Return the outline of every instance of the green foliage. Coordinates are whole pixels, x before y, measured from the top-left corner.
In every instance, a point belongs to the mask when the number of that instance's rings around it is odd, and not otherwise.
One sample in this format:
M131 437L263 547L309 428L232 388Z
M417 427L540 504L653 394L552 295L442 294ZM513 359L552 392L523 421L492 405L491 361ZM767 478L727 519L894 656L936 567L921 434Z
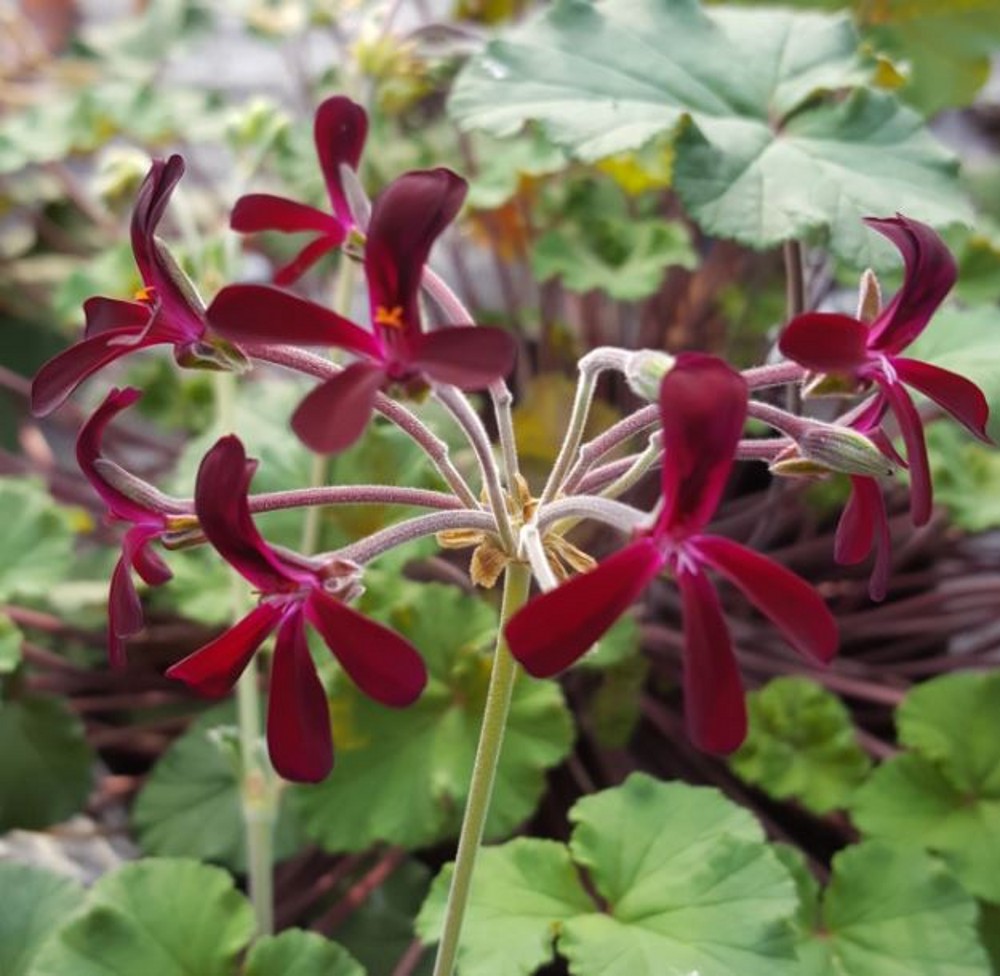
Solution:
M935 424L926 431L934 490L934 501L946 508L952 523L968 532L976 533L1000 527L1000 494L996 490L1000 482L1000 455L995 448L988 447L975 440L955 424L944 421Z
M15 623L5 614L0 611L0 676L13 672L18 666L21 660L21 646L23 639L23 634Z
M485 976L532 973L559 951L574 976L743 976L793 973L792 947L786 921L796 908L793 880L764 841L760 827L749 814L714 790L658 782L637 773L620 786L580 800L570 812L575 828L568 848L556 842L524 839L484 851L475 876L460 961L463 973ZM416 924L421 937L428 941L438 936L450 870L438 877ZM593 887L584 888L580 872L584 870ZM596 904L589 891L596 890L601 902Z
M4 743L0 756L0 831L12 828L42 828L65 819L82 808L91 786L91 773L94 756L85 739L82 723L60 699L25 695L20 697L0 701L0 742Z
M248 955L242 976L365 976L365 971L347 950L315 933L290 928L277 936L266 937L257 941Z
M307 833L328 850L359 851L379 840L414 849L456 834L465 802L490 670L490 653L497 626L497 614L485 603L454 588L432 584L402 584L388 606L362 606L408 638L423 655L429 674L428 686L418 701L404 710L387 709L364 696L341 674L330 697L337 754L334 771L323 784L296 789ZM544 786L544 771L565 758L573 740L572 722L557 684L523 679L515 687L487 831L491 837L507 834L532 813Z
M787 239L827 237L833 253L855 267L885 261L890 250L864 230L860 217L885 211L887 198L898 209L940 225L968 218L969 210L955 184L953 160L922 128L920 117L888 94L862 87L868 73L856 56L857 36L847 18L772 9L700 9L694 0L613 0L597 5L577 0L563 0L494 40L460 75L449 105L461 125L508 136L529 120L539 121L548 137L587 161L638 148L655 136L676 132L674 185L680 198L705 231L756 247L769 247ZM671 45L650 45L649 37L684 39Z
M229 703L209 710L160 757L147 779L132 809L132 823L141 846L147 854L166 856L186 856L220 863L238 872L246 871L239 775L236 757L228 753L211 730L235 721L234 707ZM292 854L300 846L298 825L283 792L274 837L275 859L279 860Z
M996 735L996 716L1000 707L1000 674L960 673L934 679L913 689L896 712L900 742L909 747L908 752L881 765L855 795L851 811L861 831L877 838L912 845L940 854L969 891L987 900L1000 901L1000 742Z
M773 797L780 799L797 798L807 807L820 814L846 806L852 792L865 780L872 762L858 744L849 711L838 697L806 678L781 677L771 681L762 689L748 694L749 729L747 739L730 761L732 767L741 778L760 787Z
M33 961L41 946L63 920L75 910L82 896L82 890L76 882L27 865L0 861L0 889L4 894L3 910L0 914L0 972L7 976L27 976Z
M800 961L798 976L987 976L991 971L976 932L977 903L941 864L925 854L869 841L846 849L834 858L832 879L821 898L815 881L788 850L784 858L796 875L802 904L796 926Z

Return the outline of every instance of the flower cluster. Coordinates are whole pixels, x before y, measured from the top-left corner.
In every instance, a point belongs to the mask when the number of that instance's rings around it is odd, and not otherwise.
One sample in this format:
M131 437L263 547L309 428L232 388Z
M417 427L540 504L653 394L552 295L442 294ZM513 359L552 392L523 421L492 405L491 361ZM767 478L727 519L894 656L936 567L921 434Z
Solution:
M931 489L922 422L908 387L927 396L983 440L988 412L982 393L965 378L901 354L927 324L955 281L955 263L934 230L905 216L868 221L899 248L905 265L904 285L888 306L861 317L811 312L793 318L779 338L784 363L740 373L715 356L598 350L581 362L581 385L559 461L543 493L536 499L518 469L505 380L515 362L517 343L504 329L476 325L429 265L434 245L456 219L465 199L466 183L446 168L400 174L368 204L358 174L368 126L363 108L338 95L319 106L313 131L331 212L260 192L239 199L230 220L238 231L308 232L312 238L269 284L230 283L205 306L156 232L185 167L179 156L154 163L138 194L132 221L132 246L143 287L135 301L93 297L86 304L83 339L42 367L33 384L33 407L39 415L55 410L88 376L133 351L169 344L179 365L245 371L258 362L283 364L320 380L291 416L291 429L316 453L340 452L361 438L378 407L422 447L452 492L423 491L399 486L319 486L269 497L268 507L367 501L415 504L434 509L326 554L298 554L267 542L252 519L265 501L249 493L256 466L235 434L224 436L204 455L190 499L168 498L103 455L106 426L141 395L135 389L112 390L79 432L77 461L114 521L128 523L109 591L109 656L114 666L125 664L125 643L144 626L133 570L149 585L164 584L171 572L154 547L206 543L254 588L257 602L239 621L167 671L206 696L224 696L272 634L267 735L273 766L286 779L315 782L329 773L334 756L327 699L306 639L311 627L360 691L384 705L403 708L419 696L426 681L424 663L405 638L353 608L366 562L411 539L435 535L443 545L474 545L474 582L490 586L514 564L529 562L543 591L511 617L504 632L514 657L534 676L554 676L580 659L656 578L668 576L679 591L684 627L683 680L689 735L701 749L723 753L738 747L746 732L746 713L737 660L713 574L736 586L798 652L823 665L838 647L835 619L818 592L784 566L710 529L735 462L745 457L849 474L853 491L839 522L834 556L841 563L858 563L876 550L869 592L876 600L885 597L890 566L888 523L878 475L896 464L909 466L913 523L926 523L931 511ZM288 290L326 253L362 264L370 320L363 324ZM656 403L581 447L585 419L598 369L618 369ZM792 415L753 397L776 380L869 396L833 423ZM407 402L430 394L444 402L479 462L482 492L476 492ZM627 544L599 563L562 537L580 519L595 519L626 533ZM500 471L482 423L464 393L491 390L504 460ZM661 496L652 512L639 511L616 498L658 464ZM605 453L651 425L656 433L647 451L599 465ZM743 430L750 414L780 430L782 438L750 441ZM891 447L892 421L903 437L905 460ZM337 362L304 350L337 350ZM429 322L423 298L437 314Z

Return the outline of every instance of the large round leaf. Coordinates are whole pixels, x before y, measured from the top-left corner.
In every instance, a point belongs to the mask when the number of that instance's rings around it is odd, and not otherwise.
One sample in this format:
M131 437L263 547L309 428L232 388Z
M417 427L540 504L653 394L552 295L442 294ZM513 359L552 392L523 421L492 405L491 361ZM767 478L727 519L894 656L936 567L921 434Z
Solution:
M0 566L0 604L15 596L44 596L53 585L63 580L72 564L73 532L65 512L61 511L41 485L21 479L3 478L0 482L0 510L7 516L0 521L0 552L3 556Z
M290 928L277 936L263 938L256 942L248 955L242 976L365 976L365 971L360 965L345 949L315 933Z

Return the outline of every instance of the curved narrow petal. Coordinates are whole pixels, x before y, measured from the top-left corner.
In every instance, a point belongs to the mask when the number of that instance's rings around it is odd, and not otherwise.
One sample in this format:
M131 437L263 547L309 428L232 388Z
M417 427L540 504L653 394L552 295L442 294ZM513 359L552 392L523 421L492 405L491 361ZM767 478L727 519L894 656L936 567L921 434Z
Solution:
M185 172L184 159L175 153L166 160L154 160L138 192L131 222L131 240L134 255L144 282L151 285L157 276L155 246L155 232L175 187Z
M659 534L669 531L676 536L690 535L701 530L714 514L723 493L746 417L749 390L742 376L718 358L700 353L683 353L661 382L659 403L664 453L662 472L663 507L655 532Z
M123 553L114 567L110 581L108 603L109 626L108 643L109 663L112 668L123 668L126 663L125 639L138 633L145 627L141 603L130 574L128 563Z
M314 240L301 249L295 257L276 271L274 277L275 284L282 286L290 285L296 281L304 274L321 258L343 242L340 238L325 235Z
M904 383L918 390L932 400L975 436L987 443L993 443L986 430L989 415L989 406L983 393L977 385L961 375L931 364L902 357L893 357L892 364L900 380Z
M457 214L463 202L467 188L465 181L448 169L437 169L405 173L384 189L374 202L365 250L364 263L370 294L373 322L390 344L395 344L400 335L411 341L421 332L418 297L424 267L434 242ZM380 322L388 317L395 324L383 326Z
M876 602L882 601L886 596L891 557L891 539L885 504L881 488L875 479L859 476L851 476L852 490L851 495L838 523L835 540L834 557L836 562L842 565L852 565L865 560L874 545L875 561L869 581L869 597Z
M513 368L517 353L517 345L512 336L498 328L461 326L434 330L414 338L410 345L410 364L435 381L456 386L464 390L479 390L506 376Z
M46 416L60 406L81 383L94 373L115 360L136 350L154 344L146 342L135 343L135 333L128 330L113 330L95 335L71 346L44 364L33 379L31 394L31 410L37 416Z
M234 205L230 218L230 228L240 232L247 233L271 230L289 233L316 231L324 234L344 236L344 230L339 220L317 208L282 197L264 193L256 193L243 196Z
M333 765L333 751L331 725L326 696L312 661L306 639L302 613L298 610L287 615L278 629L270 678L267 718L267 740L271 759L275 769L286 781L318 783L328 775Z
M869 328L863 323L844 314L811 312L795 317L784 329L779 339L779 349L783 355L809 369L819 372L851 373L866 362L869 357L867 345L869 340Z
M718 754L726 754L738 748L745 738L747 727L746 709L743 689L729 634L717 595L711 583L702 572L679 572L677 580L682 599L684 634L684 669L685 719L689 737L699 749Z
M420 654L405 640L393 631L370 619L318 589L313 589L305 605L306 615L350 678L364 694L384 705L392 707L405 707L417 699L426 684L427 672Z
M267 285L240 284L224 287L209 306L206 316L213 329L225 337L245 342L284 343L309 346L336 347L378 360L382 355L382 346L373 335L349 320L327 309L292 294Z
M149 305L139 302L127 301L98 296L87 299L84 303L84 310L86 323L84 333L85 340L109 331L123 330L128 333L133 333L138 337L147 327L152 313Z
M957 269L954 259L941 238L931 227L919 221L898 215L894 218L866 218L865 223L889 239L899 250L904 260L905 274L903 285L872 325L869 347L888 354L897 353L910 344L923 330L954 284L957 277Z
M201 528L209 541L225 560L258 589L266 593L288 590L289 585L312 581L312 576L294 571L281 560L267 544L255 526L249 508L247 493L257 462L248 460L243 445L234 434L220 439L204 456L197 475L194 498L195 508Z
M128 563L137 571L144 582L151 586L161 585L172 579L172 573L161 557L150 548L150 543L161 535L161 526L136 525L127 532L123 541L123 554Z
M262 603L221 635L172 666L166 672L167 677L183 681L199 693L207 697L221 697L228 693L259 647L276 626L282 614L281 607L268 603Z
M356 222L341 182L340 168L343 164L357 171L367 134L368 124L366 113L362 107L344 96L334 96L325 100L317 110L314 122L314 138L321 169L336 217L345 228L353 226Z
M334 453L349 447L361 436L372 415L376 396L385 381L385 373L381 366L358 361L313 389L301 402L291 418L291 426L296 434L310 449L319 453Z
M910 501L911 518L914 525L919 526L926 524L930 518L932 510L932 486L922 421L910 396L901 384L882 380L879 384L889 403L890 408L897 421L905 446L911 486Z
M700 558L741 590L751 603L773 622L787 640L798 652L823 662L829 661L837 651L838 633L835 619L818 593L807 583L789 570L768 558L728 539L707 535L697 537L696 544Z
M536 596L511 618L504 631L512 654L534 677L551 677L567 668L584 655L628 608L664 566L664 556L652 540L643 537L603 561L593 570L571 578L554 589Z

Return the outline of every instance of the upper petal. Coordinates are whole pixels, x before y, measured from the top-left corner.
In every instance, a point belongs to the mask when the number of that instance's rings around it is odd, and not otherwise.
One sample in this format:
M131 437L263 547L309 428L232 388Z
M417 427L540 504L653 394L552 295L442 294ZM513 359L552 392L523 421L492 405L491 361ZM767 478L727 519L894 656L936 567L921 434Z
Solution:
M663 508L655 531L684 535L699 531L710 520L720 501L743 428L747 411L748 389L744 378L719 358L699 353L682 353L661 383L659 400L664 456L662 471Z
M216 296L206 314L211 327L226 337L245 342L284 343L296 345L336 347L378 360L383 354L381 345L371 333L333 311L289 293L267 285L238 284L225 287Z
M205 697L221 697L231 689L259 647L276 626L283 610L274 604L262 603L221 635L172 666L166 672L167 677L183 681Z
M571 578L554 589L536 596L514 615L504 629L512 655L535 677L550 677L570 666L590 648L628 608L663 567L665 560L658 547L649 538L640 538L600 563L595 569Z
M376 396L386 379L382 366L358 361L317 386L301 402L292 416L291 425L298 437L311 449L319 453L333 453L346 449L360 437L372 415Z
M869 346L890 355L899 352L913 341L923 330L954 284L957 276L957 269L954 259L941 238L931 227L919 221L898 215L894 218L866 218L865 223L893 242L904 259L905 273L903 285L872 325Z
M331 727L327 698L312 661L306 639L302 614L296 611L289 614L279 627L270 677L267 719L267 738L270 756L275 769L283 778L297 782L319 782L327 776L333 765L333 753Z
M395 632L368 618L317 588L311 592L305 606L306 615L351 679L363 693L382 704L393 707L404 707L417 699L426 684L427 674L422 658L410 644Z
M984 395L978 386L963 376L931 364L902 357L893 357L892 364L900 380L906 384L915 388L935 402L975 436L988 443L993 443L985 430L989 417L989 407Z
M353 226L356 222L341 182L340 168L343 164L357 171L366 138L368 126L367 117L363 108L344 96L335 96L325 100L317 110L314 122L314 137L320 165L334 211L341 224L346 228Z
M314 207L271 194L256 193L243 196L235 204L230 217L230 226L235 230L246 233L270 230L292 233L308 231L315 231L343 239L345 233L342 225L338 219Z
M886 594L890 567L891 539L883 494L880 486L874 478L851 476L852 491L838 524L835 539L834 558L841 565L852 565L862 561L875 545L875 561L869 583L869 597L876 602L883 600Z
M517 344L511 335L498 328L461 326L438 329L415 337L410 344L410 365L437 382L454 385L464 390L479 390L506 376L513 368L517 353Z
M767 557L725 538L705 535L697 538L697 551L705 562L739 588L754 605L773 622L792 646L799 652L824 662L829 661L837 651L838 633L836 622L823 600L811 586L795 574Z
M151 284L156 276L155 233L172 193L185 171L185 164L181 156L174 154L166 160L155 159L138 192L131 223L131 237L133 252L143 279L147 284Z
M809 369L820 372L852 373L868 360L869 329L864 323L846 315L834 313L809 312L794 318L784 329L779 339L779 348L783 355Z
M405 173L384 189L374 202L365 249L364 264L369 287L373 322L394 342L397 335L414 336L421 331L418 298L424 266L435 241L457 214L463 202L467 188L465 181L448 169L438 169ZM378 323L390 319L397 324L383 327Z
M729 634L717 595L710 581L699 571L679 573L677 579L682 599L684 634L684 673L685 715L688 734L698 748L714 753L725 754L737 749L746 737L747 721L743 689Z

